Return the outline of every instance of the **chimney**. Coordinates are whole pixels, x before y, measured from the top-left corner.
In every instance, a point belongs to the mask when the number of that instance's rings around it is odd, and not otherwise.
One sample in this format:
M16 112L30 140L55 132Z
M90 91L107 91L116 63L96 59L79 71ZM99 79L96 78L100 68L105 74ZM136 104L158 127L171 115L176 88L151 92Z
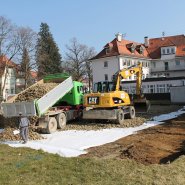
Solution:
M148 36L145 36L144 39L144 43L145 47L149 47L149 41Z
M116 35L115 33L115 35L117 39L117 41L121 42L122 41L122 37L123 35L122 34L118 32Z
M162 32L162 36L161 40L164 40L165 34L165 32Z

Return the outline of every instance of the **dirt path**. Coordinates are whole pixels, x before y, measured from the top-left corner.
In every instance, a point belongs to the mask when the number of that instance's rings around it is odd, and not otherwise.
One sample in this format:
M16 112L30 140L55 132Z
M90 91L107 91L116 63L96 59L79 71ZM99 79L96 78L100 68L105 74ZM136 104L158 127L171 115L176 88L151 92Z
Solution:
M88 157L109 158L115 158L120 159L129 158L141 163L146 164L162 164L172 162L180 156L185 154L185 113L177 118L167 121L163 124L143 130L134 135L129 136L120 139L114 142L110 143L97 147L93 147L88 150L88 154L82 156Z

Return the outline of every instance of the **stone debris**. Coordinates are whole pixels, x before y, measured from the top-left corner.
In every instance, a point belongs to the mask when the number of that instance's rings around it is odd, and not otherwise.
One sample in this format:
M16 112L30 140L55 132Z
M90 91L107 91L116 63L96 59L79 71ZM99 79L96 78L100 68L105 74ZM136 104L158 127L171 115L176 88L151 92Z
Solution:
M21 140L20 135L21 134L14 134L15 129L16 130L15 128L7 127L7 129L6 127L2 133L0 133L0 141L17 141ZM35 132L31 129L29 129L29 140L37 140L44 139L39 133Z
M45 83L41 84L38 84L36 85L32 88L30 88L22 93L18 95L18 96L15 100L15 102L30 101L41 98L43 96L48 92L58 85L57 83Z
M33 87L29 88L25 91L24 92L19 94L17 98L16 97L15 102L30 101L41 98L44 95L58 85L56 84L58 83L45 83L41 84L37 84ZM0 117L0 126L1 128L5 128L5 130L0 136L0 140L20 140L20 137L18 133L18 135L14 135L13 132L13 130L17 129L19 124L19 119L18 117L8 118L4 118L1 114ZM37 115L32 117L29 117L30 123L30 134L29 136L30 140L35 140L43 138L41 136L41 135L35 132L34 133L35 127L35 125L38 119Z

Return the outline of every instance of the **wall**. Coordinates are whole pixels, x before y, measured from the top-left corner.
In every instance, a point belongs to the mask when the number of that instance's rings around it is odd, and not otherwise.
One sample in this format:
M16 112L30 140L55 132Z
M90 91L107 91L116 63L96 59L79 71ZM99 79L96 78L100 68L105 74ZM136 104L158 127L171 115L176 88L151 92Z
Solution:
M143 81L142 84L142 92L145 93L169 93L170 91L170 87L175 86L181 86L185 85L185 77L184 79L170 80L162 81L158 81L156 77L156 81L149 81L147 82ZM135 92L136 86L136 82L132 83L134 82L128 83L128 82L126 83L122 82L122 86L123 90L124 90L128 93L131 94L135 94L136 90Z
M139 62L141 62L143 65L143 78L145 78L149 76L150 74L150 70L148 66L149 66L150 60L134 58L127 57L123 56L118 56L120 57L110 57L98 59L92 61L93 80L93 83L95 83L99 81L105 81L105 74L108 74L108 81L111 81L112 79L112 75L116 73L117 71L121 69L131 67L129 66L135 65ZM134 75L130 77L126 80L133 80L135 79ZM108 67L104 67L104 62L107 61L108 63Z
M184 59L180 59L176 58L177 59L169 60L153 60L151 63L151 74L154 75L152 74L157 74L158 76L163 75L167 74L166 73L170 74L168 75L172 77L179 76L185 76L185 61ZM165 64L163 63L168 62L169 70L165 70ZM178 66L176 63L176 61L179 61L180 63ZM155 62L155 66L154 68L154 64Z
M185 86L180 86L178 87L172 87L170 88L171 102L174 103L185 103Z
M5 82L5 87L3 93L3 99L7 99L8 95L11 94L15 94L15 87L16 83L15 85L16 81L15 72L13 68L8 68L7 76L6 81L5 80L5 76L6 72L4 72L3 76L2 74L1 83L1 88L3 88L4 82Z
M105 74L108 74L108 81L111 81L112 77L112 75L116 73L119 69L119 67L118 58L116 57L108 57L110 58L105 58L97 59L92 61L93 80L93 83L100 81L105 81ZM104 67L104 62L107 61L108 63L108 67Z

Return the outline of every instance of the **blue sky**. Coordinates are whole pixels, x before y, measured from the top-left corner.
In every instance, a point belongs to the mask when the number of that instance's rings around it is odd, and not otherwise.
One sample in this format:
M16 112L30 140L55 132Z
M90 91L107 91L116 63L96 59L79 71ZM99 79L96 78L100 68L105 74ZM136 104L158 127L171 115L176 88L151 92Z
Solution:
M39 31L40 23L45 22L50 26L50 30L63 55L66 51L65 46L71 38L76 37L80 43L88 45L90 47L94 47L98 53L106 43L112 40L117 32L126 33L125 39L132 40L139 42L143 42L145 36L149 36L149 38L161 37L163 30L166 36L170 35L185 34L185 13L184 9L185 5L185 0L179 0L176 1L172 0L131 0L133 1L127 0L0 0L0 6L1 8L0 15L5 16L18 26L28 26L37 32Z

